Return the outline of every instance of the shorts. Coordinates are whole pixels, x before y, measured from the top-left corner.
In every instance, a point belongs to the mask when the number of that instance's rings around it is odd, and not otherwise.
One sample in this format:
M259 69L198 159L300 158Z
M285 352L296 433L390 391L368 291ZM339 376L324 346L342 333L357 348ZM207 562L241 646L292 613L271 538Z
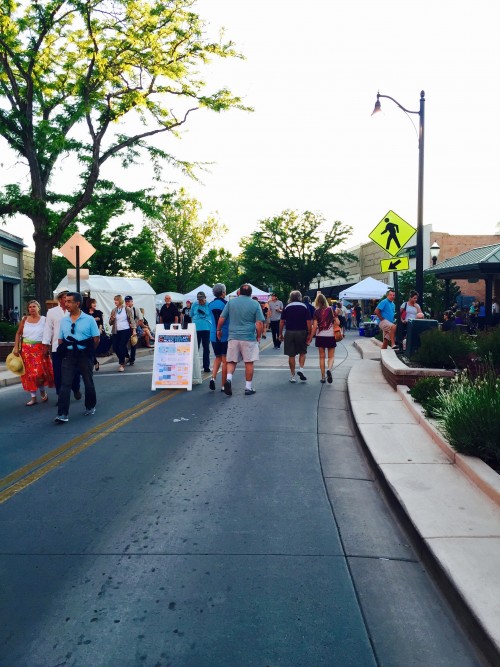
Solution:
M217 357L223 356L227 355L228 341L223 342L221 341L212 341L212 346L214 354Z
M236 340L229 340L226 358L227 362L236 363L243 360L245 363L257 361L259 360L259 346L257 341Z
M396 325L388 320L384 319L380 321L379 326L380 330L384 332L384 337L388 340L390 340L390 333L389 333L392 327Z
M285 330L284 339L284 353L286 356L293 357L300 354L307 354L307 346L306 342L308 334L306 330L294 331Z
M315 342L315 346L318 348L335 348L337 344L334 336L320 336L316 335Z

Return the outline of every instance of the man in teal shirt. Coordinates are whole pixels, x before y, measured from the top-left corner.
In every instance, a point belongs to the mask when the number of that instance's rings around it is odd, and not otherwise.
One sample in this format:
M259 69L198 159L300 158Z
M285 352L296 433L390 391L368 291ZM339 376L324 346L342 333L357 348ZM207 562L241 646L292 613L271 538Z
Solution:
M375 309L374 314L380 319L379 326L384 335L382 349L386 349L390 340L392 350L393 349L397 349L395 342L396 324L394 323L395 309L394 298L395 300L395 292L392 288L388 290L385 298L381 300Z
M229 337L227 353L227 378L224 384L224 391L228 396L232 395L232 377L237 363L243 359L245 366L245 376L246 382L245 395L252 395L256 393L252 386L254 367L254 362L259 359L259 344L263 331L263 323L265 319L259 302L251 299L252 289L250 285L245 284L240 287L238 297L232 299L226 304L217 324L217 336L219 340L222 335L222 328L226 319L229 318Z

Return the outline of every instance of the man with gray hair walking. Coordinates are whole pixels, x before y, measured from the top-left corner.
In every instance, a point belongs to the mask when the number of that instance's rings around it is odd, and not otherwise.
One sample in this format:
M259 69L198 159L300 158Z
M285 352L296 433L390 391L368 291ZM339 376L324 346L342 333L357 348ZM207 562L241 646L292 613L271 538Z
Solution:
M298 289L290 292L288 304L284 309L281 315L280 326L280 340L284 340L284 354L288 356L291 375L290 382L295 383L296 356L299 355L299 369L297 374L301 381L305 383L306 379L303 367L305 363L307 351L307 340L310 335L312 326L312 320L310 312L306 304L302 302L302 295ZM282 334L285 328L285 335Z

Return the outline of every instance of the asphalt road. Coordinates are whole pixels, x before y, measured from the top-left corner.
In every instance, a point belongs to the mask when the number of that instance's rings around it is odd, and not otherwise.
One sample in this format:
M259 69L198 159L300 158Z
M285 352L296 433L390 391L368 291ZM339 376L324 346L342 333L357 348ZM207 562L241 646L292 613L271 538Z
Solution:
M321 385L314 347L307 360L307 383L291 384L284 354L273 349L268 338L255 373L255 396L245 397L242 369L235 374L232 398L209 390L207 381L190 392L151 392L151 358L142 358L123 375L116 372L117 364L103 365L95 377L99 405L95 417L83 417L83 404L72 402L69 424L56 426L53 390L48 404L25 408L26 396L19 385L0 389L0 666L30 667L85 666L266 667L472 666L482 663L415 554L383 498L358 443L348 408L345 378L358 357L348 340L337 349L334 385Z

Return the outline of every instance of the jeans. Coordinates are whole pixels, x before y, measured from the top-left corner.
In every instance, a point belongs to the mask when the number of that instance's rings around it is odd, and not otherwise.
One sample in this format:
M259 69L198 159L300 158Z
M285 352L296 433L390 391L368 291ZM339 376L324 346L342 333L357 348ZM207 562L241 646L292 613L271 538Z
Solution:
M201 342L203 345L203 366L204 370L210 369L210 330L203 330L201 331L197 331L197 335L198 349L199 349Z
M70 351L62 361L61 376L61 384L58 401L58 415L69 414L71 388L77 371L80 373L85 387L85 407L88 409L94 408L96 404L96 394L93 379L93 358L85 351L74 352Z
M127 354L127 344L129 339L131 335L131 328L123 330L118 331L113 335L112 340L113 349L118 358L119 364L124 365ZM135 349L134 352L135 355Z
M59 394L61 385L61 377L62 359L57 351L51 354L53 368L55 388L56 388L56 393ZM72 392L76 392L80 390L80 371L76 370L71 387Z
M274 346L278 349L281 345L281 341L279 339L279 332L280 320L276 320L276 321L271 320L270 324Z

